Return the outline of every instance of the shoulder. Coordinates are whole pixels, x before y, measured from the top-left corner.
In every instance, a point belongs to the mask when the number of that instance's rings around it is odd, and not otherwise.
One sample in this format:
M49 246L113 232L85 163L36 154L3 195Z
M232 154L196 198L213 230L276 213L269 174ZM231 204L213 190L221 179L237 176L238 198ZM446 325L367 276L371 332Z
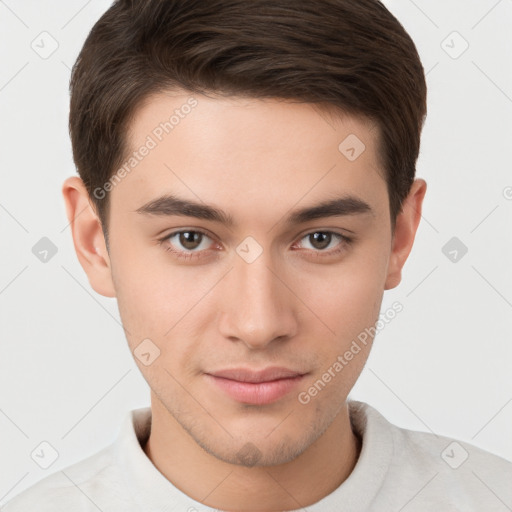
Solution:
M507 510L512 504L512 463L496 455L463 441L431 433L419 432L397 428L394 435L396 441L397 451L396 461L401 467L393 468L396 474L406 471L417 477L418 484L422 478L426 493L417 500L433 504L435 499L439 504L447 502L464 510Z
M512 462L466 442L431 432L421 432L399 427L391 423L374 408L358 401L354 406L365 419L365 424L372 438L370 440L374 450L378 450L378 439L385 431L387 437L383 437L390 440L392 454L387 468L385 482L381 490L382 494L397 495L397 489L407 489L401 498L403 502L410 495L412 510L427 510L433 507L451 507L443 510L485 511L507 511L512 505Z
M486 474L492 473L495 477L510 480L512 467L512 462L476 446L468 442L431 432L416 431L392 425L392 431L397 459L402 463L406 463L410 469L432 466L443 470L444 474L454 476L458 474L464 474L468 472L476 473L480 471Z
M110 502L101 503L104 497L115 492L116 487L120 488L120 477L116 468L111 447L106 447L93 455L61 470L47 476L13 498L2 507L2 512L26 512L34 510L41 512L53 512L75 510L81 510L85 511L103 509L102 505L107 506Z
M52 512L78 510L82 512L103 510L111 512L130 512L133 508L133 486L127 483L128 474L132 475L131 482L139 478L147 479L153 467L141 449L140 442L149 435L151 416L151 408L145 407L127 412L116 439L112 443L88 457L54 473L49 475L8 501L2 508L2 512L25 512L33 510L40 512ZM141 464L145 469L140 469ZM154 469L155 474L160 474Z

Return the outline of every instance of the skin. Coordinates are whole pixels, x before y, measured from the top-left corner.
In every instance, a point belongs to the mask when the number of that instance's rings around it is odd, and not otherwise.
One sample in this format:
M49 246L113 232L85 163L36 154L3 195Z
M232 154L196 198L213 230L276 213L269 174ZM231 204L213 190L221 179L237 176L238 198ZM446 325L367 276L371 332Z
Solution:
M291 510L311 505L336 489L354 469L360 450L360 440L351 430L346 399L368 359L371 342L306 405L299 402L298 393L308 389L347 350L360 333L377 322L384 291L398 285L419 224L427 182L416 178L392 234L387 190L377 152L378 129L370 123L350 116L329 118L311 105L283 101L195 96L199 104L112 190L109 223L110 248L108 253L100 223L82 181L77 176L66 179L62 189L77 255L95 291L107 297L116 297L131 352L147 337L160 349L160 355L149 367L134 358L151 389L152 431L144 452L164 476L189 496L209 506L226 510ZM276 365L308 372L298 387L274 404L252 405L235 401L209 382L204 373L232 367L258 369ZM135 211L164 192L218 207L233 216L234 227L192 217L143 215ZM152 96L138 109L128 132L132 151L141 146L151 131L191 97L184 92ZM297 225L284 222L293 210L347 194L355 195L370 204L373 214L326 217ZM179 229L207 231L197 250L180 243L179 235L160 244L157 240ZM349 161L337 148L349 134L356 134L367 148L355 161ZM249 264L235 250L248 235L255 239L264 252ZM318 231L353 236L353 244L346 244L334 235L327 249L309 236ZM166 248L195 253L196 259L179 259ZM239 452L251 448L254 457L241 461Z

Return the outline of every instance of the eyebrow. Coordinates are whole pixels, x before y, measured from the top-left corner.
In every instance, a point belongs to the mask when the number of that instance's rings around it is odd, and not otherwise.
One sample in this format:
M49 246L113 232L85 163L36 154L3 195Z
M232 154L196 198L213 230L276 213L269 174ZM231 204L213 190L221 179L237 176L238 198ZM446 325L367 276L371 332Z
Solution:
M148 202L136 210L136 212L145 215L170 216L184 216L213 221L232 227L235 223L232 216L220 209L210 205L180 198L171 194L167 194ZM322 218L367 214L375 215L374 211L369 204L357 197L349 195L331 200L327 200L316 205L302 208L291 213L284 221L288 224L299 224Z

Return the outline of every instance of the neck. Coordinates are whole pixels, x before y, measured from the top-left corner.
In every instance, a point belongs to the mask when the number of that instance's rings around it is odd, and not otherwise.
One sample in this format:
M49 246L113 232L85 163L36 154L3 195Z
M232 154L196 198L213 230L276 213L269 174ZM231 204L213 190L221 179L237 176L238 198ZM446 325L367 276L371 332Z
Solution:
M315 503L335 490L347 479L356 464L361 446L360 438L352 432L347 403L342 409L325 432L299 456L285 464L247 467L228 463L218 459L202 449L165 408L162 403L152 397L152 423L150 436L143 449L156 468L177 488L194 500L210 507L224 510L253 511L256 502L260 512L299 509Z

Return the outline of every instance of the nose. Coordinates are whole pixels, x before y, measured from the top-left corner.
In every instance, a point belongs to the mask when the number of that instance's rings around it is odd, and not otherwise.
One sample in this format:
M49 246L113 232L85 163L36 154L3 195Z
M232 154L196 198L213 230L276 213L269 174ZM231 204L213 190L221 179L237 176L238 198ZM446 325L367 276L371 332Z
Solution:
M252 349L263 349L275 340L283 340L288 339L295 335L297 328L296 300L282 271L273 268L269 251L264 251L255 261L248 263L236 255L233 269L227 276L222 288L220 328L222 335L234 341L239 340Z

